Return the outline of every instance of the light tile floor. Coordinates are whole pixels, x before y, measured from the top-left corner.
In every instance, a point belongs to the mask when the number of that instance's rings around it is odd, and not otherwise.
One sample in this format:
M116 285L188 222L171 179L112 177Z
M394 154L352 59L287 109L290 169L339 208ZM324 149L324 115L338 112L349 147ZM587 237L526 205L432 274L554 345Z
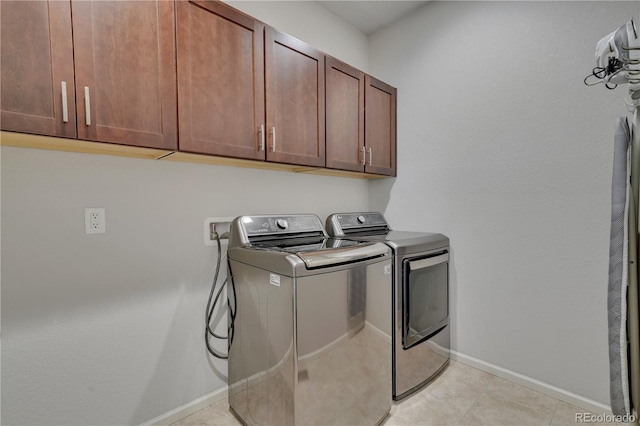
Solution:
M452 360L449 367L433 382L411 397L393 405L389 416L383 426L418 425L479 425L502 426L541 425L554 426L582 424L576 421L576 414L587 412L584 410L514 383ZM228 408L228 401L224 399L176 422L173 426L209 425L222 426L239 424ZM601 425L610 425L613 423L597 423Z

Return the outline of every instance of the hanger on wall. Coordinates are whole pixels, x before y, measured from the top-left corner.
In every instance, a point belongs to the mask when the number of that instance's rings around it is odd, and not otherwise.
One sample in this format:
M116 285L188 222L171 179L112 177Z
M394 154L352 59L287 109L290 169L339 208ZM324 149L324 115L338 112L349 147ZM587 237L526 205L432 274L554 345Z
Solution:
M640 106L640 39L634 21L630 20L615 31L604 37L597 43L595 55L596 61L596 66L584 80L584 85L591 86L602 84L608 89L612 90L622 84L630 84L629 90L633 108Z

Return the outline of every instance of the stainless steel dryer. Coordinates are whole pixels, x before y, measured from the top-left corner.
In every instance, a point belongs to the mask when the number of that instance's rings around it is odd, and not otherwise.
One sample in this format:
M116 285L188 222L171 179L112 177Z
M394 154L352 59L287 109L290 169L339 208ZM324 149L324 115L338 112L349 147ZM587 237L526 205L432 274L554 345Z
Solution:
M358 241L383 242L393 250L394 281L393 314L393 374L392 392L394 400L399 400L411 394L432 380L448 365L450 348L448 263L449 259L449 239L443 234L395 231L391 230L384 217L378 212L332 214L327 218L326 229L329 235Z
M316 215L240 216L231 223L228 252L229 278L233 287L229 290L230 306L235 306L234 315L230 319L230 343L228 360L229 404L235 415L246 424L284 425L377 424L386 417L391 407L391 315L392 277L391 252L385 244L328 239L320 220Z

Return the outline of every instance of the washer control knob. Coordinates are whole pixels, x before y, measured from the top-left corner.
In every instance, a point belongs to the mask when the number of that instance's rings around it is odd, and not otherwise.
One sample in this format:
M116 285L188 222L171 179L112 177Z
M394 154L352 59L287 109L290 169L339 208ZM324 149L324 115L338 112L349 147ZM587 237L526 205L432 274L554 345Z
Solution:
M276 221L276 225L279 229L284 230L288 228L288 226L289 226L287 221L283 219L277 219Z
M358 223L363 224L364 224L366 220L364 216L363 215L359 215L357 218Z

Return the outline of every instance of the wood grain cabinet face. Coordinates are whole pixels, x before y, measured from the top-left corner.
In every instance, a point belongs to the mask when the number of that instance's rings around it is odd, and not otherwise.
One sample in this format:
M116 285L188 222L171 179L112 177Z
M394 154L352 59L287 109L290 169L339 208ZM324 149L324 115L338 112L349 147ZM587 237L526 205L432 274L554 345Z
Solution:
M178 78L180 138L179 147L181 151L254 159L265 159L266 132L264 125L264 25L219 2L203 1L177 2Z
M96 0L4 1L0 2L2 16L2 90L1 95L2 129L24 132L162 149L177 149L177 138L174 4L170 1L100 1Z
M326 56L326 83L326 167L359 172L364 172L365 151L364 116L364 74L356 69L333 58Z
M72 6L76 83L76 99L78 122L78 138L90 140L164 149L177 149L177 140L174 3L169 1L100 1L72 0Z
M392 176L396 175L396 89L361 72L356 69L333 58L327 56L326 63L326 131L327 167L336 169Z
M1 0L0 4L1 32L0 126L4 130L206 154L396 176L396 89L318 51L298 40L275 30L219 1L205 0L148 0L126 1L87 0Z
M1 29L0 42L1 57L0 62L1 71L0 76L0 121L2 129L21 132L74 138L76 134L73 57L70 3L61 1L4 1L0 2Z
M396 89L384 83L369 76L365 76L365 129L366 159L365 172L392 176L396 176Z
M265 36L266 90L266 119L268 134L267 160L285 163L325 167L325 103L324 54L289 36L267 27Z

